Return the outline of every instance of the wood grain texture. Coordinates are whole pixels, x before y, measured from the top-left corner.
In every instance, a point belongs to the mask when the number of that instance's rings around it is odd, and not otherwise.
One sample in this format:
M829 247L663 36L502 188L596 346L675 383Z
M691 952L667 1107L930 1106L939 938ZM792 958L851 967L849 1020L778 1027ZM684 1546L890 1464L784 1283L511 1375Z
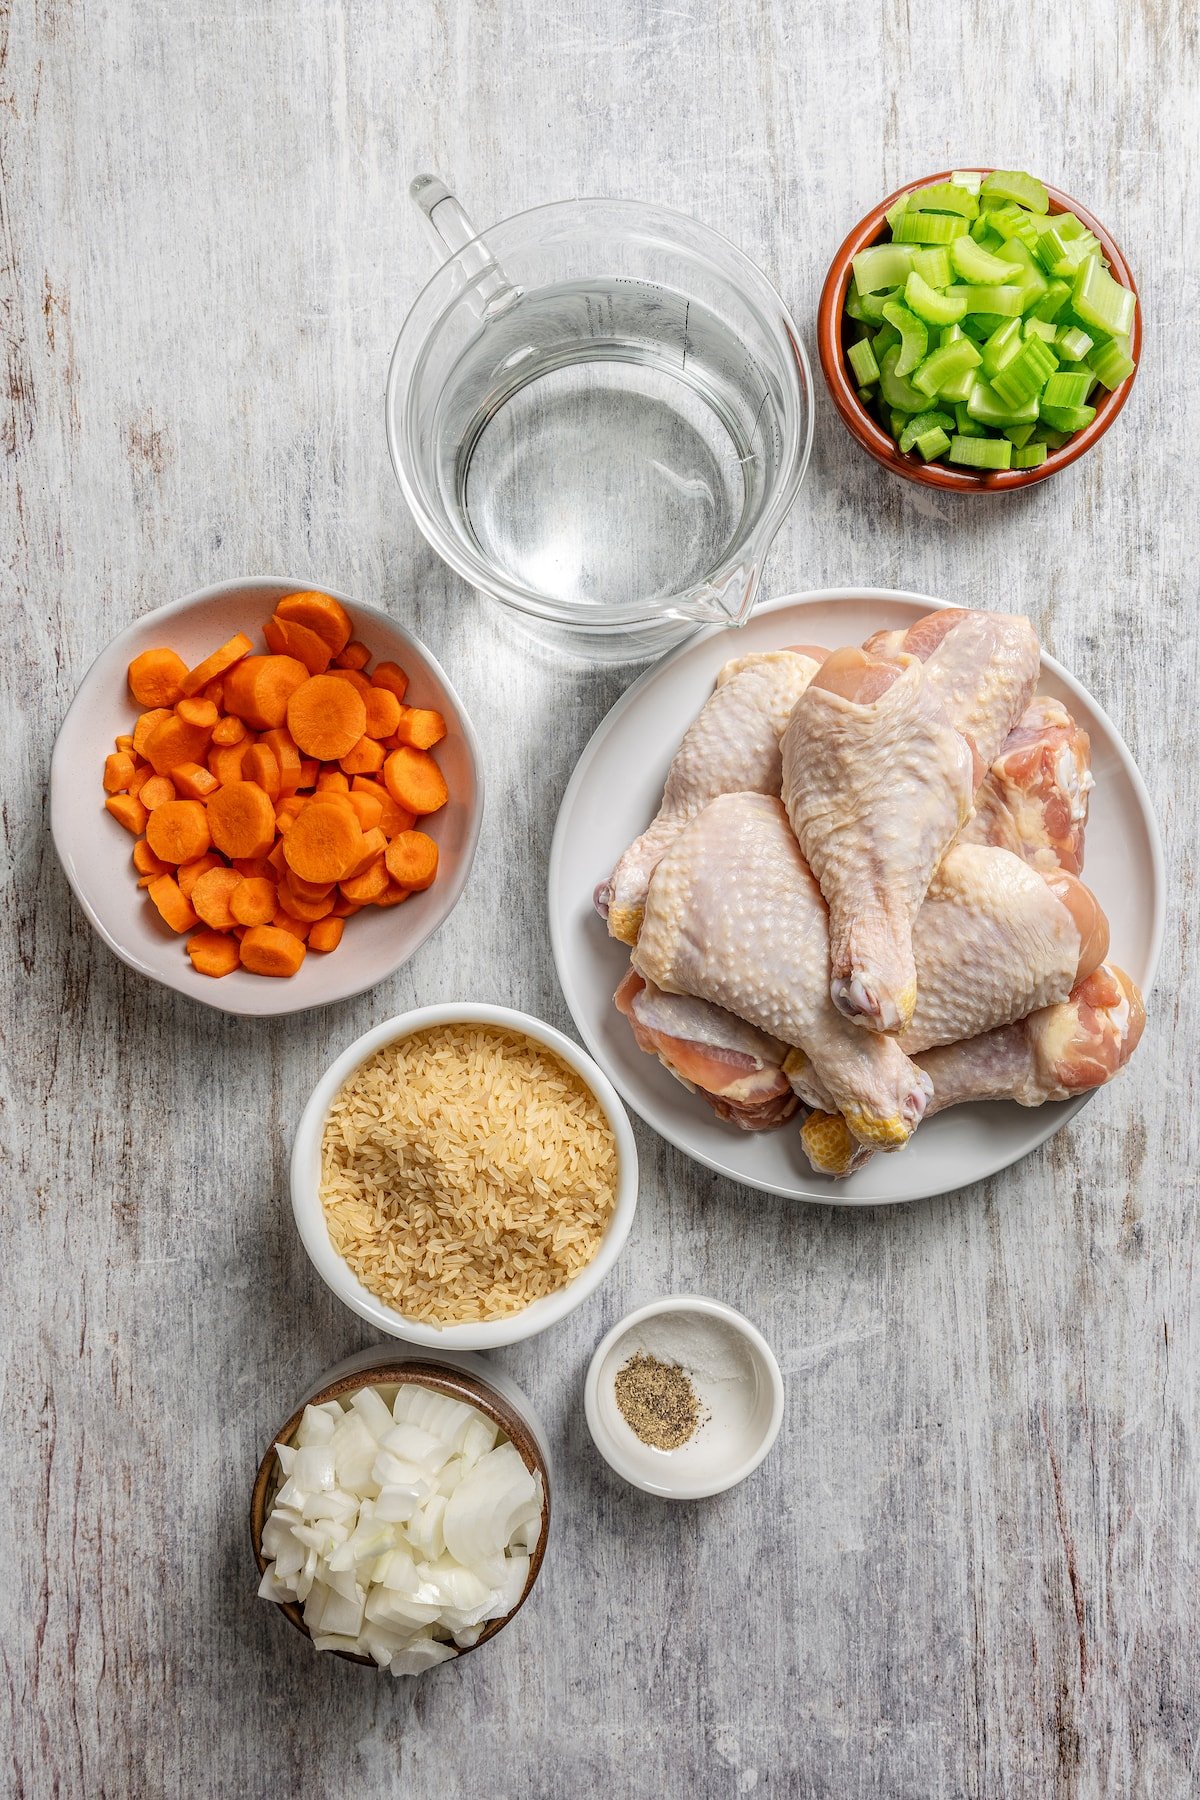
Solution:
M582 1795L1184 1800L1200 1783L1196 1199L1197 419L1197 10L1183 0L1081 0L1076 7L745 0L695 4L413 0L0 1L0 421L9 762L4 824L4 1472L18 1543L0 1584L4 1789L16 1795ZM580 191L670 202L726 231L777 280L808 336L826 263L849 224L903 179L976 160L1035 169L1097 209L1126 251L1144 295L1146 356L1131 403L1102 447L1068 474L1018 496L955 501L889 480L851 445L820 390L812 467L767 575L772 591L859 580L1023 609L1119 722L1153 791L1171 860L1172 924L1145 1042L1128 1076L1021 1168L940 1202L869 1214L775 1204L692 1167L639 1127L645 1182L633 1242L608 1284L563 1329L499 1357L545 1412L556 1456L556 1537L536 1597L495 1648L410 1684L313 1657L254 1594L244 1509L261 1447L307 1383L366 1336L310 1272L286 1203L286 1144L303 1099L337 1048L393 1010L457 996L515 1003L569 1028L546 942L543 884L554 810L580 748L627 678L531 655L431 556L404 511L384 449L381 391L393 336L429 265L407 177L437 166L481 220ZM489 809L473 882L455 917L398 977L357 1002L275 1025L229 1020L147 985L94 942L57 869L45 825L52 735L91 656L133 616L209 580L258 571L327 581L395 609L429 641L464 694L488 751ZM582 1420L581 1377L599 1334L628 1306L661 1290L713 1292L745 1308L779 1350L789 1389L784 1435L757 1479L719 1501L673 1508L631 1492L597 1460Z

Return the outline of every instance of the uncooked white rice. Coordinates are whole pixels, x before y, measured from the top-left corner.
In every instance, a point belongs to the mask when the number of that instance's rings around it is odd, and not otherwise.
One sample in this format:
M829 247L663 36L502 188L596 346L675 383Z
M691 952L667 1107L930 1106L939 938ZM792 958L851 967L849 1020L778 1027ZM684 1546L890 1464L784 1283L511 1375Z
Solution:
M492 1026L433 1027L380 1050L349 1078L334 1100L323 1133L321 1195L332 1244L370 1291L407 1317L442 1324L509 1316L573 1279L595 1255L616 1203L617 1152L614 1136L597 1101L580 1077L549 1050L528 1038Z

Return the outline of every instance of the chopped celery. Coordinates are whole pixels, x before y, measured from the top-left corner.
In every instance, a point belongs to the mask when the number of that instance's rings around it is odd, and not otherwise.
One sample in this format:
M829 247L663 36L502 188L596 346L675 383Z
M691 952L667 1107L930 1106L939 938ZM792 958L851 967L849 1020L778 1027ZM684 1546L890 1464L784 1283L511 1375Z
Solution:
M969 286L951 286L946 291L950 296L964 298L973 310L997 314L1008 317L1018 317L1022 310L1022 288L1013 284L994 285L980 284Z
M919 211L957 215L968 220L974 220L980 211L976 196L954 182L944 182L910 192L907 197L909 208Z
M913 377L914 386L928 399L940 394L945 383L952 383L966 372L976 367L981 360L979 351L969 339L965 337L950 344L941 346L928 355Z
M1017 449L1023 448L1032 435L1035 427L1031 424L1016 426L1011 426L1003 428L1002 434L1010 440Z
M870 323L881 324L884 319L884 308L889 303L902 297L902 287L880 291L873 294L861 296L860 303L864 318Z
M1072 295L1072 310L1085 326L1095 326L1110 336L1126 335L1132 328L1136 303L1134 294L1115 280L1102 265L1099 255L1094 253L1082 263L1075 280Z
M941 331L939 341L941 345L961 340L966 335L963 330L961 324L956 323L948 325Z
M890 207L885 215L889 227L894 233L897 225L907 209L908 200L906 195L902 195L900 199Z
M908 414L901 409L891 408L888 415L890 435L898 441L907 420Z
M1066 240L1074 239L1091 235L1089 231L1075 215L1068 211L1053 215L1053 224L1060 237Z
M869 405L874 397L875 389L866 387L860 387L855 389L858 400L865 406Z
M1053 429L1069 432L1075 432L1090 424L1095 417L1096 409L1090 406L1043 406L1041 410L1041 420Z
M885 322L875 334L872 343L873 348L877 361L881 359L884 353L895 344L900 344L900 335L893 326Z
M967 402L968 412L978 423L998 427L1037 422L1040 415L1036 395L1018 405L1006 402L990 384L981 381L976 383Z
M1086 359L1101 385L1110 390L1114 389L1134 372L1136 364L1117 339L1089 351Z
M955 412L958 435L984 437L988 435L987 428L980 424L970 416L966 404L960 402L955 405ZM972 377L972 386L977 378Z
M982 348L982 364L985 375L990 379L1020 352L1022 340L1021 321L1017 318L1004 321L985 341Z
M958 375L942 381L939 387L937 396L940 402L952 403L965 402L978 378L976 366L966 368Z
M1042 183L1026 173L1018 171L993 171L985 177L981 185L981 195L989 199L1013 201L1035 213L1045 215L1049 210L1049 197L1046 189Z
M1015 204L1004 204L986 213L990 226L1006 241L1021 240L1032 252L1042 227L1038 219Z
M1064 374L1077 375L1086 379L1087 387L1086 399L1098 380L1088 361L1076 362L1062 361L1060 365L1060 372Z
M1016 265L1016 273L1010 271L1006 278L1008 283L1015 283L1021 288L1021 312L1026 312L1047 290L1049 283L1030 251L1019 239L1014 239L1006 244L1003 254Z
M893 242L873 245L853 258L854 281L859 294L864 297L882 290L902 286L912 266L913 250L907 245Z
M847 352L847 358L860 387L869 387L879 380L879 367L869 339L865 339L851 345Z
M993 255L968 236L957 238L950 247L948 258L956 274L965 282L972 284L1004 283L1012 280L1013 262Z
M932 410L922 412L908 420L899 440L899 446L902 452L907 453L922 435L939 428L953 430L955 421L951 415L943 411Z
M931 287L915 269L908 276L904 290L904 300L910 311L926 323L941 326L957 323L967 311L967 302L961 298L955 299L947 293L940 293Z
M1033 316L1040 320L1051 322L1056 320L1071 296L1071 286L1064 281L1056 279L1050 281L1046 292L1033 308Z
M1071 361L1082 361L1093 348L1093 339L1078 326L1065 326L1057 330L1054 341L1064 358Z
M930 395L923 391L919 391L904 377L896 374L896 366L901 354L900 345L893 345L883 356L880 362L880 389L884 402L890 407L905 413L918 413L926 408ZM939 350L935 355L943 354Z
M1052 375L1046 384L1042 396L1042 408L1066 407L1070 408L1081 407L1085 404L1092 384L1092 373L1089 368L1086 374L1068 373L1060 371Z
M1053 345L1056 340L1056 328L1052 322L1044 321L1028 315L1023 322L1023 335L1027 338L1036 336L1046 343Z
M942 213L907 211L894 231L894 240L899 244L947 245L968 229L966 221L959 216Z
M1035 252L1040 263L1046 271L1051 273L1055 270L1055 265L1065 260L1067 254L1066 242L1054 227L1050 227L1039 235L1036 242Z
M977 171L954 171L951 176L951 181L954 185L963 187L978 197L983 176Z
M1013 447L1008 440L1001 438L977 438L959 434L952 439L948 459L953 464L986 470L1005 471L1010 468Z
M1043 443L1051 450L1056 450L1062 447L1069 441L1070 433L1055 430L1045 425L1039 424L1034 433L1034 442Z
M1055 372L1059 361L1053 351L1037 337L1024 339L1016 356L1005 362L992 378L992 386L1003 404L1012 407L1019 407L1038 394Z
M862 323L867 323L867 316L863 310L861 299L852 284L845 303L845 309L847 316L856 321Z
M1013 458L1012 466L1017 469L1031 469L1039 467L1047 460L1047 445L1043 443L1037 443L1018 448Z
M948 286L954 280L949 255L944 247L917 248L913 255L913 271L932 287L938 289Z
M885 308L885 320L899 332L901 341L899 357L895 366L895 374L902 377L912 372L926 357L928 346L928 332L924 323L904 305L894 301Z
M925 463L932 461L941 455L950 446L951 440L943 428L935 427L921 435L915 442L915 446Z

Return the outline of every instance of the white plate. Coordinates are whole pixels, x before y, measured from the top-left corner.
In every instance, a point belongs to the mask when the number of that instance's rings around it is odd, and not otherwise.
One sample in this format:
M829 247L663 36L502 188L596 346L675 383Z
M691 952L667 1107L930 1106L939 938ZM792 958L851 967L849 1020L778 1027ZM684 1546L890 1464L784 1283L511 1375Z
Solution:
M439 844L439 875L432 887L385 911L367 908L349 920L339 949L328 955L310 954L292 979L263 978L238 969L219 980L196 973L185 952L186 937L171 933L136 884L130 834L103 808L102 769L116 734L130 731L138 710L127 689L127 664L145 649L166 644L192 665L242 629L262 652L261 627L280 598L314 583L261 576L207 587L138 619L103 650L87 671L57 736L50 771L51 831L60 862L90 924L128 966L189 997L238 1016L280 1016L345 999L373 986L397 970L449 915L467 884L482 821L483 791L478 742L462 704L434 656L396 620L330 587L321 589L343 602L373 661L396 660L411 677L411 702L442 711L448 732L437 753L450 790L450 801L423 826Z
M995 1103L951 1108L920 1128L905 1151L874 1157L860 1173L840 1182L819 1176L806 1164L795 1123L768 1133L746 1134L725 1123L636 1045L627 1022L614 1008L611 997L628 965L628 949L609 938L592 905L593 889L656 812L671 758L683 734L711 691L717 670L729 657L800 642L858 644L874 630L903 626L948 602L902 591L833 589L777 599L762 606L738 634L712 629L694 638L646 673L609 712L585 748L561 803L549 866L549 924L558 974L571 1014L588 1048L632 1108L663 1137L700 1163L747 1185L786 1197L845 1205L880 1204L930 1197L981 1179L1013 1163L1059 1130L1086 1102L1086 1097L1033 1109ZM1063 700L1091 739L1095 788L1087 833L1085 877L1110 917L1112 956L1149 994L1160 949L1165 919L1165 885L1160 840L1144 785L1122 739L1102 709L1056 661L1044 655L1039 690Z

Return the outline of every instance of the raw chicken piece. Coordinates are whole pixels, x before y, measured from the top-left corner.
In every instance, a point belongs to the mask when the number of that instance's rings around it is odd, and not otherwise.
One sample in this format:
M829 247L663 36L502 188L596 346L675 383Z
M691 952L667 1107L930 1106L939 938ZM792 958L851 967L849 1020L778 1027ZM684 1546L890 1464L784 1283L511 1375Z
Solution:
M970 813L978 783L1032 695L1039 663L1038 641L1028 621L1014 616L944 609L903 632L875 634L862 649L834 651L796 705L783 739L783 795L794 830L830 908L831 996L838 1009L874 1031L903 1032L916 1005L916 976L911 940L912 924L936 868Z
M1008 737L976 796L976 811L960 833L957 842L987 844L1008 849L1047 874L1060 867L1077 876L1082 869L1089 794L1095 784L1090 769L1090 740L1059 701L1036 695Z
M612 936L630 944L636 944L648 885L662 854L685 824L716 796L738 790L778 795L781 779L780 738L796 701L815 674L825 653L816 647L756 653L727 663L718 674L716 689L686 733L670 766L660 810L649 828L625 851L607 881L596 890L595 902Z
M935 1084L928 1115L964 1102L1010 1099L1028 1107L1065 1099L1108 1083L1125 1065L1140 1041L1145 1020L1142 996L1129 976L1107 962L1086 977L1066 1001L1037 1011L1023 1020L976 1037L927 1052L917 1060ZM801 1130L802 1141L814 1170L834 1176L847 1176L868 1161L872 1150L856 1142L841 1116L815 1111Z
M737 1015L771 1037L804 1050L857 1136L886 1149L906 1143L924 1111L928 1083L891 1038L861 1031L837 1012L828 994L828 916L817 885L800 852L779 800L744 792L716 798L678 834L661 859L649 887L641 931L631 962L639 975L665 992L696 996Z
M614 1003L628 1019L639 1048L656 1057L683 1085L699 1093L720 1117L750 1132L781 1126L795 1111L799 1101L782 1069L787 1047L727 1012L695 997L664 993L630 969L615 992Z
M1007 850L975 845L955 846L945 857L915 922L913 940L918 976L918 999L911 1025L899 1040L909 1054L978 1035L1062 1000L1103 961L1108 949L1108 922L1090 890L1063 870L1044 876Z

